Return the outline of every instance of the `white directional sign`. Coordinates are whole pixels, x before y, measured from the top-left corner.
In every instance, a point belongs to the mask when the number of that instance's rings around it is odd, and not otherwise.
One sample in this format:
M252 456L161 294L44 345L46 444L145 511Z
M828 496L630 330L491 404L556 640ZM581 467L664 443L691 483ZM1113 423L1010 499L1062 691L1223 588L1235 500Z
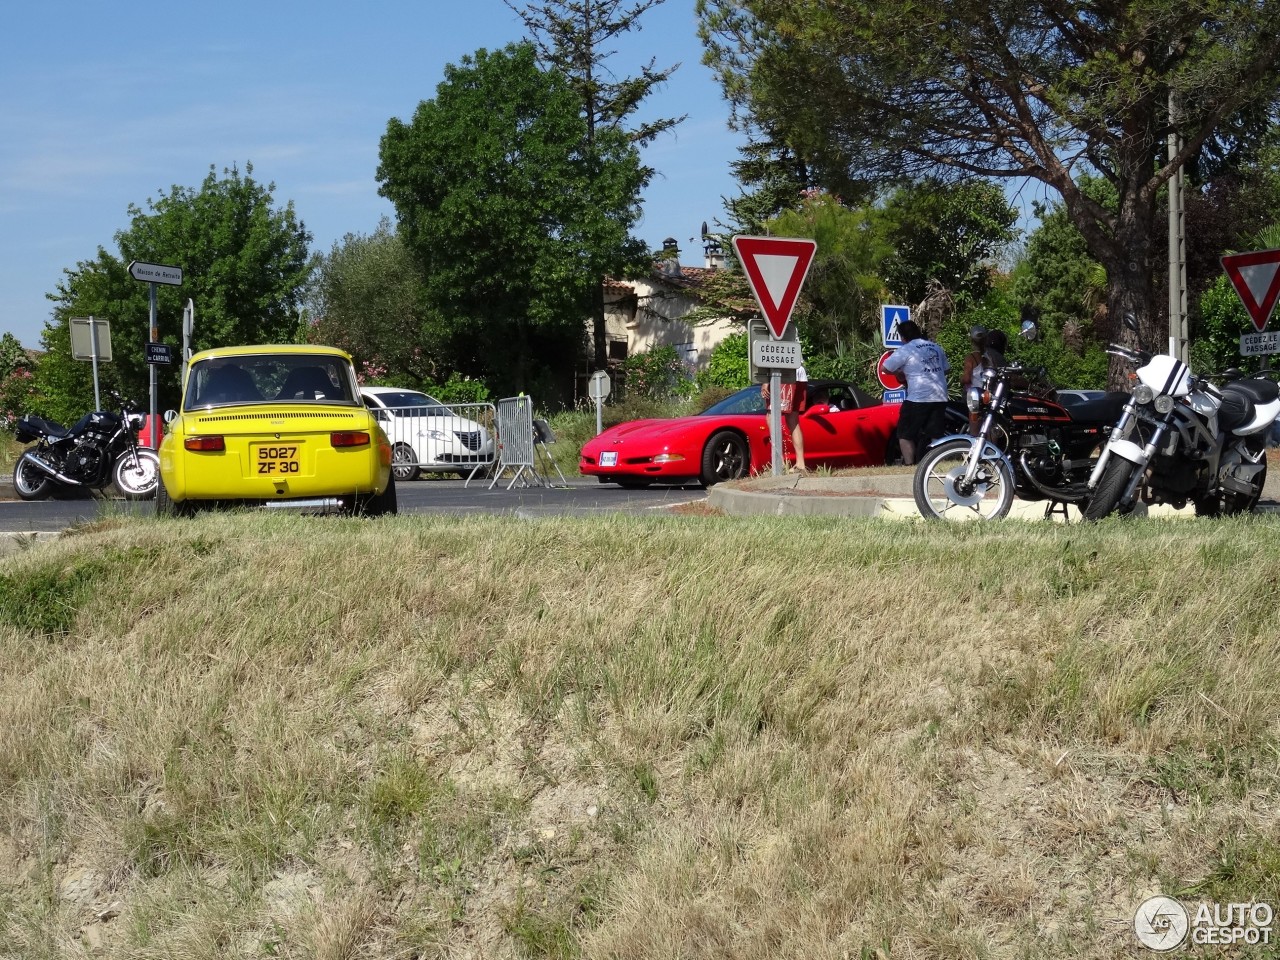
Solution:
M182 283L183 272L181 267L146 263L132 260L128 268L130 274L134 279L139 281L172 285L178 285Z

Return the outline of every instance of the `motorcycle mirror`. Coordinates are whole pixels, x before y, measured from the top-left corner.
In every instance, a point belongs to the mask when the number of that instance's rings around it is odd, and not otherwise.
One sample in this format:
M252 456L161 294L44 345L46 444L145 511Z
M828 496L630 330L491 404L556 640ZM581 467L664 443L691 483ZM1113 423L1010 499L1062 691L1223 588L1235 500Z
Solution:
M1030 342L1033 342L1038 339L1038 325L1032 320L1027 320L1023 321L1019 334L1020 337Z
M1122 320L1124 326L1129 330L1135 333L1138 333L1138 324L1135 316L1131 313L1126 313Z
M164 411L163 420L166 425L170 424L177 418L178 414L176 410L171 409Z

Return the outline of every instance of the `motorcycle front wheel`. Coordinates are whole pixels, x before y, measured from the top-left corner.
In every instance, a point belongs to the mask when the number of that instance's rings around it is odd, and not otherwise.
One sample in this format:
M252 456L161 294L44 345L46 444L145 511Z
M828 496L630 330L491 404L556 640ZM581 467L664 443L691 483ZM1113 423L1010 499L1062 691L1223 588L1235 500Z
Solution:
M1099 520L1116 511L1122 496L1136 467L1134 464L1118 456L1112 456L1108 462L1094 494L1083 508L1082 515L1085 520Z
M155 495L160 475L158 454L149 448L140 448L136 450L128 450L119 457L113 469L113 479L116 487L127 500L149 499Z
M928 450L917 466L913 484L914 499L922 517L932 520L988 520L1004 518L1009 513L1015 494L1015 480L1008 462L1001 457L982 456L972 483L965 484L964 477L972 445L971 440L959 439L940 444Z
M53 494L56 483L52 478L33 463L27 455L23 455L15 464L13 475L13 484L15 492L20 499L27 501L45 499Z

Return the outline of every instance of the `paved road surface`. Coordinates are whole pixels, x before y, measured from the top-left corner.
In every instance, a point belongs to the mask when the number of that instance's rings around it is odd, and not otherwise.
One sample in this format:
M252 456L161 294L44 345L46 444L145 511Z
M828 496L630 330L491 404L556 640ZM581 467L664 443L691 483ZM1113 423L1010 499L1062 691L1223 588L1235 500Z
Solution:
M640 513L657 508L706 499L701 487L666 487L630 490L592 480L571 479L567 487L519 487L506 491L504 481L490 491L484 483L473 482L467 489L461 480L420 480L396 485L401 514L426 513L461 515L472 514L511 514L526 517L544 515L585 515L612 512ZM122 500L81 499L28 502L13 500L0 501L0 532L52 532L105 515L120 513L154 514L153 502L130 503ZM0 478L0 484L7 485L7 478Z

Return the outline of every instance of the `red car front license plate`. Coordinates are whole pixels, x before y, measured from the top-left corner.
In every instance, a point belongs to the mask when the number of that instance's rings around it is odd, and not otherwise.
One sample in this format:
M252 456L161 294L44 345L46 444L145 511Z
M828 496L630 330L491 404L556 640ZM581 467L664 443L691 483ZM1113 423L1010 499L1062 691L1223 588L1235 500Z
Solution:
M602 452L600 458L600 466L605 467L612 467L617 465L617 452L615 451Z

